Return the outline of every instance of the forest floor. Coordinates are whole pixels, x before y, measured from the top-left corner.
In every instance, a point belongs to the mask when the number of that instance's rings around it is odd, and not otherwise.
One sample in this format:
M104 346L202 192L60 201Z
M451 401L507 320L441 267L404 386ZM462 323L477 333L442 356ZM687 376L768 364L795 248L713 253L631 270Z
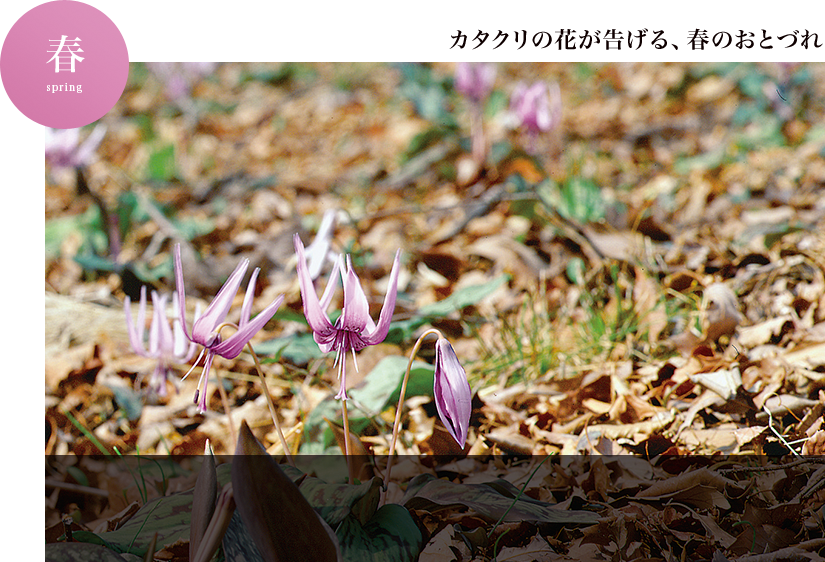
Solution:
M597 524L520 521L482 547L461 534L495 524L474 502L435 510L437 502L406 504L424 534L417 558L437 560L442 548L457 560L620 560L821 560L825 549L821 457L825 445L825 64L499 64L493 90L482 105L484 159L472 155L472 104L454 89L452 64L224 64L203 76L182 66L174 79L135 63L121 101L101 121L107 128L93 159L75 167L46 164L46 329L45 408L47 481L77 483L89 455L202 455L208 442L217 455L231 454L242 419L272 455L283 455L251 354L214 359L203 415L193 401L200 368L181 381L194 359L176 365L163 393L149 382L158 360L136 354L129 341L123 302L128 294L136 319L142 283L170 298L176 287L172 259L175 243L182 246L189 327L198 302L204 308L244 257L261 270L255 286L253 316L283 294L283 305L253 340L289 447L302 455L340 454L341 412L334 354L321 354L303 315L292 236L298 233L306 246L315 239L325 213L333 217L331 252L349 255L377 320L396 251L402 250L397 302L387 340L348 357L349 425L365 454L386 457L402 377L417 336L432 326L450 340L470 380L474 406L464 452L439 421L433 397L433 341L424 340L404 402L397 452L413 464L400 480L426 470L464 485L502 477L535 500L599 513ZM530 135L509 110L509 97L519 82L558 82L563 117L551 131ZM71 502L47 485L47 528L56 524ZM88 525L115 515L115 500L78 507ZM411 462L420 455L450 456L440 469ZM68 457L76 471L49 468L49 459ZM334 261L323 261L317 289L324 289ZM239 291L228 319L236 322L245 291ZM561 463L540 464L545 455L560 455ZM761 470L724 472L740 464ZM340 290L330 309L341 309ZM225 412L220 383L232 416Z

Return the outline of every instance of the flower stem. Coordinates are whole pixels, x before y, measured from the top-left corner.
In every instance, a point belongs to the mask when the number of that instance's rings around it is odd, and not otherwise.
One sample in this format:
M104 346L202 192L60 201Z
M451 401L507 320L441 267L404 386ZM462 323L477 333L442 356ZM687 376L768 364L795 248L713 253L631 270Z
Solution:
M479 171L483 167L486 159L487 148L483 125L483 109L480 103L472 103L471 114L471 147L473 159L479 167Z
M424 332L417 340L411 352L407 368L403 380L395 417L391 442L388 457L386 473L385 487L389 484L394 452L396 447L402 409L405 398L406 389L413 362L418 351L425 337L429 335L435 335L442 337L441 331L431 328Z
M351 447L350 442L350 436L348 415L347 408L347 399L342 397L342 417L344 429L345 455L348 470L349 484L354 484L354 480L353 469L350 454Z
M274 404L270 395L264 374L259 360L252 347L251 342L247 342L247 347L253 358L256 368L270 412L272 418L288 463L293 467L295 467L294 461L292 457L278 419ZM215 331L219 334L222 329L227 326L235 328L237 331L237 326L229 322L225 322L217 327ZM230 429L233 435L233 443L237 437L235 436L233 423L230 416ZM222 400L224 396L224 392L221 385ZM226 402L224 407L227 408ZM226 414L229 415L228 409Z
M270 412L272 418L288 463L293 467L296 467L280 425L273 401L270 395L264 374L258 358L252 347L250 342L247 342L247 347L253 358L263 389L263 393L266 398Z

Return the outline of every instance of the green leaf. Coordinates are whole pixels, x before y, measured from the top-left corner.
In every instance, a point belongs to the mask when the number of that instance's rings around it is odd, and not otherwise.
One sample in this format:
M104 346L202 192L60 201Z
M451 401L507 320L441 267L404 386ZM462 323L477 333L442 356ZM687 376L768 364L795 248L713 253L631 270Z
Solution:
M732 117L732 124L736 127L742 127L755 119L764 112L765 108L752 101L744 102L738 105Z
M243 82L254 80L264 82L276 86L287 86L294 82L309 81L315 78L317 74L316 70L310 66L304 63L284 63L273 69L269 69L253 72L246 72L242 75L241 80Z
M65 468L69 474L82 486L89 486L88 478L82 470L75 466L69 466Z
M133 217L136 221L148 219L150 215L144 207L146 205L152 206L156 211L166 217L174 226L177 231L187 240L191 240L196 237L205 235L210 233L214 230L215 226L214 220L208 217L200 218L192 218L180 219L170 214L170 209L163 207L153 200L146 198L140 200L138 205L133 214Z
M484 108L484 115L488 118L492 118L501 111L507 109L509 102L508 96L502 90L494 90L487 101Z
M414 331L419 327L435 319L439 319L468 306L476 304L491 294L510 279L506 273L487 282L482 284L465 287L455 292L443 300L421 307L415 317L409 320L392 323L386 342L391 343L399 343L411 337Z
M569 260L566 267L566 273L569 280L574 283L581 286L584 282L584 273L586 269L585 261L581 258L576 256Z
M490 164L501 167L503 162L517 152L516 151L512 144L508 141L504 140L502 141L494 142L490 149L490 154L488 160ZM515 177L521 178L521 176L515 173ZM513 177L511 176L508 181Z
M132 124L139 128L141 140L145 143L152 142L156 137L151 118L145 114L137 114L131 118Z
M95 535L118 552L127 552L140 556L144 556L154 533L158 533L157 545L164 546L180 540L188 540L190 531L190 514L193 501L193 490L151 500L118 530ZM94 541L77 538L85 543Z
M745 95L755 100L764 100L765 96L763 92L763 86L767 79L766 76L758 72L749 72L739 79L738 84L740 91Z
M343 521L347 516L354 514L357 520L366 522L372 517L376 510L380 496L381 480L377 477L358 485L342 484L329 484L317 478L308 477L301 483L300 490L318 514L333 528Z
M142 395L138 392L129 387L114 385L106 385L113 393L117 403L124 412L129 421L135 421L139 419L141 415L143 406L142 399Z
M442 140L453 133L449 128L441 126L433 126L415 135L411 140L408 146L404 152L401 159L402 163L406 163L414 157L419 155L427 149L435 145Z
M404 375L408 364L408 358L400 356L389 356L383 358L366 377L364 383L357 388L351 389L350 394L360 407L366 410L367 415L377 415L390 405L396 404L399 397ZM434 371L432 366L416 359L413 363L406 393L407 397L421 395L433 396Z
M605 207L600 188L591 180L579 177L573 177L564 184L561 191L561 204L557 210L567 218L575 219L581 223L600 221L604 217Z
M388 407L397 403L408 359L400 356L389 356L382 359L365 378L361 385L348 391L350 397L349 408L349 420L351 431L357 434L370 424L370 420ZM302 454L321 454L327 446L333 443L333 437L323 418L335 419L340 416L340 402L330 395L310 412L305 422L305 442L301 448ZM421 395L432 396L434 371L432 366L420 361L414 361L411 371L407 389L407 396ZM323 447L320 451L311 441L320 441Z
M152 151L149 157L147 168L147 175L149 180L165 182L174 179L177 175L177 171L175 159L175 149L174 145L170 143L161 146Z
M362 526L353 515L346 516L336 531L344 560L348 562L411 562L417 559L421 549L422 535L408 510L398 504L386 504L378 510L368 523Z
M773 146L782 146L786 143L782 130L782 124L779 118L774 114L760 114L755 116L750 124L741 133L737 135L734 142L737 147L744 150L761 150Z
M454 116L448 111L446 105L447 95L451 88L451 79L435 77L429 65L405 63L400 65L403 80L397 91L412 102L421 117L432 122L442 124L452 128L457 126Z
M122 266L122 265L109 258L102 257L92 254L76 255L73 260L80 265L84 270L89 271L113 272L119 270Z
M45 545L45 559L50 562L124 562L124 558L120 556L103 544L89 544L85 542L73 542L71 543L53 543ZM82 532L76 532L80 534L92 535L92 533Z
M720 166L724 161L727 151L727 146L721 146L714 150L696 155L691 157L679 158L674 165L674 171L679 175L685 175L694 170L711 170Z
M598 519L598 514L587 511L565 510L555 509L552 504L532 499L522 495L514 504L513 500L518 496L519 490L508 481L501 479L482 484L457 484L446 480L436 479L430 475L422 475L412 480L402 503L409 509L431 510L435 506L461 505L469 508L492 522L498 521L507 511L504 521L534 521L550 523L594 524Z
M328 354L321 351L318 345L314 340L311 332L309 333L300 333L288 336L273 339L255 345L255 352L260 355L278 355L297 365L305 365L312 359L323 357Z
M45 228L45 251L47 259L57 257L60 253L60 249L64 240L71 235L76 234L83 238L94 237L100 239L101 246L105 247L106 234L101 229L99 210L98 206L91 206L86 212L80 215L60 217L46 221Z

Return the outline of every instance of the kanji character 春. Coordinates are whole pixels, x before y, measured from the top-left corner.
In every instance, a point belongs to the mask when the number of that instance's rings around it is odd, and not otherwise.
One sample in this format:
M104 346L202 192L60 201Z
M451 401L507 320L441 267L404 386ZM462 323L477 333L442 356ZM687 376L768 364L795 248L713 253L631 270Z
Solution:
M55 61L55 73L67 70L73 73L75 72L75 62L83 61L85 57L80 57L75 53L84 52L80 47L78 41L82 40L78 36L73 40L68 40L75 42L72 44L67 44L67 36L63 34L59 40L49 40L53 44L49 47L55 47L55 51L46 51L55 53L46 63ZM61 59L69 59L63 62L65 66L61 69ZM67 63L70 68L64 68Z
M689 42L693 50L704 50L705 45L708 43L707 32L708 31L696 29L689 33Z

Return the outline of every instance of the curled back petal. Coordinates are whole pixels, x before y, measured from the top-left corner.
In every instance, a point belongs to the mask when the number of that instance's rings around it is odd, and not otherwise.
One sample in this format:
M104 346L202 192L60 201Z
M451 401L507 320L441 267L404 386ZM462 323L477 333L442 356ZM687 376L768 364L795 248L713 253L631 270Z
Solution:
M243 327L249 320L251 313L252 302L254 298L255 283L261 268L255 268L249 282L243 303L239 322L239 326Z
M183 329L184 334L188 340L194 343L194 341L188 330L186 322L185 305L185 292L182 268L181 251L180 244L175 244L174 267L176 282L176 290L178 297L178 310L180 322Z
M251 339L273 316L284 299L282 294L266 308L262 311L252 320L248 322L230 337L214 345L209 348L212 353L216 354L228 359L232 359L238 356L244 347Z
M361 336L365 344L374 345L383 341L387 336L394 311L396 301L398 277L400 266L400 260L401 250L399 249L396 253L395 259L393 264L383 305L380 313L378 322L373 329Z
M340 256L335 262L324 292L320 300L319 306L324 313L330 304L334 291L337 286L337 284L339 273L343 268L342 262Z
M249 263L249 259L243 259L232 273L199 319L193 323L192 334L192 339L197 342L209 346L214 340L214 331L225 320Z
M318 229L315 239L306 247L306 252L308 265L308 269L311 279L315 279L320 275L324 262L330 253L332 231L335 223L335 210L329 209L324 213L321 224Z
M196 344L189 341L184 333L181 319L177 316L179 313L179 305L176 291L172 296L173 301L172 306L175 316L172 321L173 341L174 341L173 354L175 358L184 362L188 362L192 357L196 348ZM197 306L195 317L196 321L200 314L200 303Z
M337 325L339 329L360 333L367 327L369 318L369 309L367 299L357 275L353 270L350 256L348 254L347 259L346 271L344 274L344 301L341 319Z
M175 338L166 313L166 309L167 295L159 295L153 291L153 303L155 310L155 320L153 320L152 331L155 334L150 333L150 344L154 347L158 354L162 354L168 359L172 358L175 353Z
M126 318L127 328L127 332L130 342L132 348L135 353L142 356L149 356L143 342L143 336L145 328L146 290L145 285L141 289L141 297L138 315L138 325L134 323L131 312L131 301L127 295L124 301L124 310Z
M310 277L304 252L304 248L299 236L295 233L294 240L294 244L297 256L297 270L305 317L311 329L316 333L329 333L333 331L333 326L321 305L318 299L311 277ZM335 281L331 278L329 282L331 284ZM326 291L323 298L327 299Z

